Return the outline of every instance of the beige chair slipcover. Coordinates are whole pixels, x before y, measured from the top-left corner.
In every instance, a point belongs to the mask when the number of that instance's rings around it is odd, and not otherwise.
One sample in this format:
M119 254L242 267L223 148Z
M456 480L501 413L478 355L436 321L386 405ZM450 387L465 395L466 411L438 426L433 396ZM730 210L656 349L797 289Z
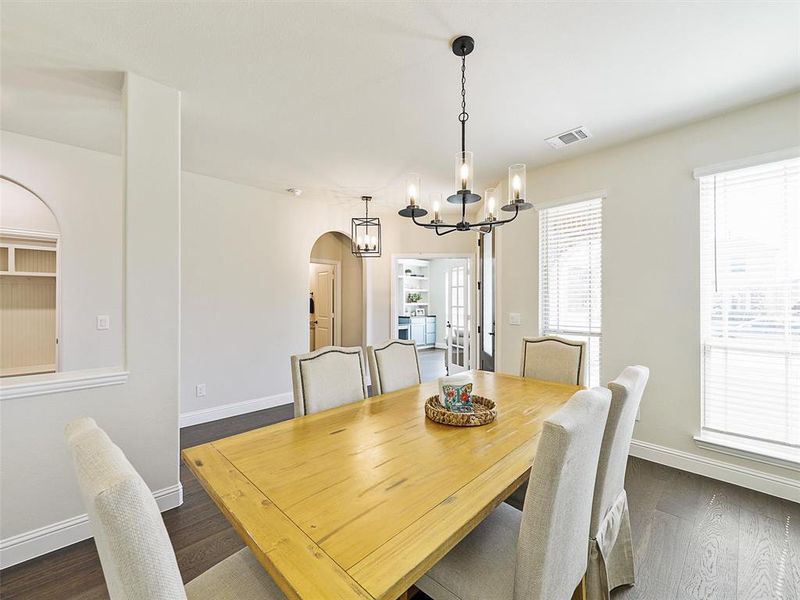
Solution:
M373 395L379 395L422 383L416 345L414 341L406 340L390 340L379 345L367 347L367 351Z
M560 411L545 421L534 463L532 467L524 510L520 511L503 503L416 583L417 587L436 600L567 600L586 572L587 558L583 539L589 531L595 475L611 393L602 387L577 392Z
M286 598L248 549L244 549L219 563L184 586L173 549L156 502L150 490L122 452L90 418L80 418L66 425L66 434L82 496L86 507L111 600L232 600L242 598L265 600L276 600Z
M587 371L586 366L588 349L585 342L575 341L553 336L523 337L520 376L573 385L587 385ZM524 503L528 483L523 483L515 490L506 501L520 510Z
M364 399L368 396L365 381L365 364L363 352L360 347L349 347L327 346L313 352L291 356L295 417L311 414Z
M586 579L588 600L609 600L611 590L619 586L634 583L634 562L629 512L624 483L629 449L637 412L649 375L648 367L632 366L624 369L620 376L608 384L612 394L612 399L600 454L595 487L589 543L589 560Z
M574 385L587 385L586 377L587 343L566 339L554 336L526 337L523 340L520 376Z

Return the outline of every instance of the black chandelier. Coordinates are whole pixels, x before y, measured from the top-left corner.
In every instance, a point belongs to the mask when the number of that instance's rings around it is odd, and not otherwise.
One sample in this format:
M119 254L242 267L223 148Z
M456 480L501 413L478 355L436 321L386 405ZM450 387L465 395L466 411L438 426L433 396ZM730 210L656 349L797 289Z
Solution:
M356 217L351 219L351 251L353 255L363 258L381 256L381 226L379 217L369 217L368 211L369 207L369 203L373 198L370 196L362 196L361 200L365 202L365 217Z
M440 236L456 231L478 230L487 233L497 226L513 221L518 215L520 211L532 208L532 204L525 201L526 167L523 163L510 166L508 170L508 203L500 207L502 211L514 214L507 219L498 219L496 213L496 200L494 187L486 191L486 212L483 221L476 223L466 222L466 205L481 201L481 196L472 191L474 178L473 161L473 153L466 150L465 144L466 134L466 123L469 118L466 108L466 86L465 64L466 58L474 49L474 39L469 36L459 36L452 43L452 50L455 55L460 56L462 61L461 72L461 112L458 117L461 125L461 151L456 155L455 174L456 192L448 197L447 201L454 204L461 204L461 220L455 224L445 223L440 217L440 207L438 201L433 203L433 219L428 223L418 221L418 217L423 217L429 213L419 205L421 182L418 174L409 174L406 184L406 197L408 205L397 213L401 216L411 218L416 225L433 230Z

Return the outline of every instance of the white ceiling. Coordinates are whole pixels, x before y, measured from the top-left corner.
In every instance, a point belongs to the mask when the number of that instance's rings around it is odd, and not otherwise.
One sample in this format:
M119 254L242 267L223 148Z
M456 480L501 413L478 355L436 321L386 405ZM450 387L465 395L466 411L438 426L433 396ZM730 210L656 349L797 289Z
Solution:
M402 174L410 170L423 173L425 190L449 191L458 139L460 62L449 50L449 40L460 33L476 38L476 50L468 59L468 148L475 152L478 189L505 176L507 164L525 161L529 166L552 162L800 88L800 3L727 2L661 3L306 3L2 2L3 129L101 150L119 152L121 136L120 72L132 71L183 91L183 168L276 191L298 186L315 195L338 199L372 193L385 202L400 204ZM549 148L542 139L578 125L588 126L595 138L562 151Z

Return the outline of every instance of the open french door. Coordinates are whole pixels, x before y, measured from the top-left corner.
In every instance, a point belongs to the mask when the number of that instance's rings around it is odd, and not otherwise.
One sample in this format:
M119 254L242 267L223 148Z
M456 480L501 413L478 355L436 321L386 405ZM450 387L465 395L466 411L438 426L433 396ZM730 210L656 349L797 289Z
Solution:
M495 321L495 235L493 230L481 236L479 240L480 270L478 288L480 313L478 330L479 342L479 349L478 368L487 371L495 371L495 352L496 348Z
M453 265L447 273L447 357L448 373L453 374L469 369L469 350L470 346L469 337L469 278L468 261L464 260Z

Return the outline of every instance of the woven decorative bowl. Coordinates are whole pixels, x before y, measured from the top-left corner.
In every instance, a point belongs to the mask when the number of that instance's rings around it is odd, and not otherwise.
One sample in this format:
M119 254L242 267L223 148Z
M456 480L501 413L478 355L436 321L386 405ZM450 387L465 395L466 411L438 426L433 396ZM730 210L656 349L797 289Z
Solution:
M446 407L441 404L438 394L427 399L425 406L426 417L435 422L447 425L467 427L485 425L492 422L496 417L497 413L495 404L492 400L473 394L472 399L475 413L458 413L449 411Z

